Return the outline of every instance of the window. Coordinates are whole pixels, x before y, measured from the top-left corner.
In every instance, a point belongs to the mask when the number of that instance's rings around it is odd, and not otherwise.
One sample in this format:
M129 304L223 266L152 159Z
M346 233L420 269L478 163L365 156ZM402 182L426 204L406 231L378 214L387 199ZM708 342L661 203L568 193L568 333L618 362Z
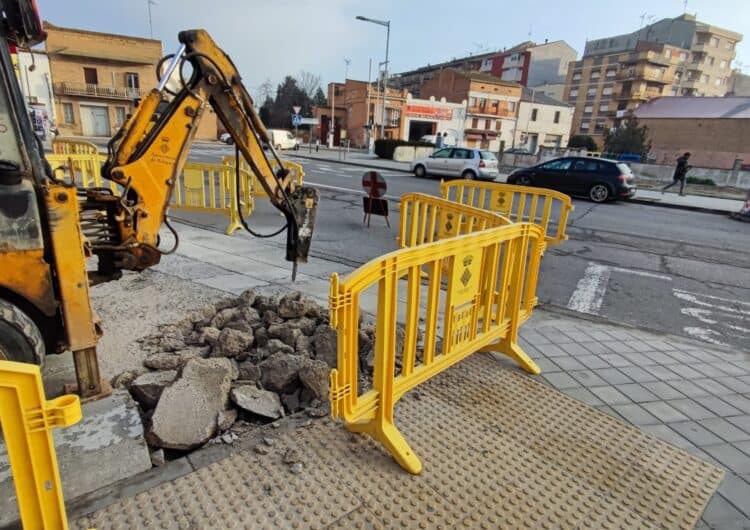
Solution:
M497 120L495 124L495 127L496 131L500 131L502 127L502 120Z
M588 122L582 122L580 127L581 131L588 131L588 130L590 127L590 123Z
M469 100L469 106L472 107L476 106L476 98L474 97L470 97Z
M713 47L718 48L719 46L719 39L716 37L711 37L710 40L710 46Z
M139 77L138 73L128 72L125 75L126 86L129 88L133 88L136 89L140 88L139 83Z
M581 73L574 73L572 79L573 81L577 81L581 79Z
M715 84L716 86L720 86L722 83L722 79L720 78L716 78L715 80Z
M616 69L608 69L606 72L606 77L609 78L615 77L616 73Z
M607 103L605 104L600 105L599 110L600 113L605 113L609 111L609 104Z
M591 97L596 95L597 89L595 88L589 88L587 91L587 96Z
M453 154L452 152L451 158L456 159L471 159L473 158L472 153L473 152L467 149L453 149Z
M556 111L554 115L554 120L553 120L556 124L560 122L560 111Z
M119 107L115 107L116 117L116 124L121 125L125 122L126 118L126 108L121 106L117 106Z
M450 148L446 148L437 151L431 155L431 158L450 158L452 150L454 149Z
M605 96L611 95L613 91L613 88L611 87L605 87L603 90L602 94Z
M491 129L492 120L488 119L486 119L485 122L485 129L489 130L490 129Z
M67 124L71 124L75 123L74 118L73 107L72 103L62 103L64 118L64 122Z
M709 76L705 74L702 74L700 80L703 83L708 83L709 81Z
M668 48L664 50L664 56L667 58L671 58L672 50Z
M725 49L729 50L733 50L735 45L735 43L731 41L726 41L725 45Z
M594 80L600 78L600 73L599 71L595 71L591 73L590 79Z
M583 110L584 114L591 114L593 111L593 105L586 105Z
M514 113L516 108L516 104L514 101L510 101L509 103L508 101L508 110L510 113Z
M84 67L83 70L85 83L91 85L98 85L98 77L96 68L92 68Z
M687 59L687 52L680 52L679 56L679 60L684 63Z
M725 60L721 60L719 66L721 69L725 69L727 66L727 61Z
M571 159L561 159L559 160L555 160L542 165L543 170L564 171L570 168L571 164Z
M573 165L573 171L597 172L599 169L599 165L597 161L585 159L577 159Z
M474 129L478 129L478 120L477 118L473 118L471 128Z
M530 116L531 121L536 121L537 119L538 109L534 108L531 112L531 118Z
M705 63L710 66L713 66L715 61L715 58L710 56L706 56Z
M569 97L574 98L572 97L577 97L578 93L578 90L576 89L571 89L570 92Z

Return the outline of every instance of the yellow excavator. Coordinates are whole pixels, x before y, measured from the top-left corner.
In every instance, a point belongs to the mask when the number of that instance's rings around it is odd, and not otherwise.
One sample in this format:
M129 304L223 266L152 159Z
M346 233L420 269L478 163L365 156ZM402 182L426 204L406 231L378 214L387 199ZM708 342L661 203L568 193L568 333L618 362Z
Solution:
M134 112L108 143L108 154L101 176L117 184L118 192L100 188L81 188L55 175L45 160L43 146L33 131L9 54L9 44L24 49L42 42L46 36L33 0L0 0L0 68L3 74L0 89L0 359L43 364L45 355L71 349L76 369L77 391L84 399L97 396L107 389L99 374L96 347L101 331L89 301L89 286L119 278L124 270L140 271L159 263L161 255L173 251L178 240L166 215L172 193L184 165L201 116L210 105L234 141L237 169L242 155L275 206L286 218L286 258L296 267L307 260L319 197L314 187L298 186L281 162L232 61L203 29L179 32L179 50L161 60L157 67L158 86L138 102ZM175 235L175 246L163 248L158 235L164 225ZM279 165L276 171L263 149L264 142ZM96 257L96 270L87 270L87 259ZM240 188L240 173L238 168L234 184Z

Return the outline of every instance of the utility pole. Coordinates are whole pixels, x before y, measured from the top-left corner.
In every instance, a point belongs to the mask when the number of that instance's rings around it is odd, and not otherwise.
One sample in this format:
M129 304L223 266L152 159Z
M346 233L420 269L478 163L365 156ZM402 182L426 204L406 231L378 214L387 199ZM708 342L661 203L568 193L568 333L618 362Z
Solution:
M328 147L333 149L335 130L335 90L336 92L335 80L332 84L331 99L331 114L329 134L328 141Z
M147 0L148 15L149 19L150 36L153 40L153 32L152 17L151 6L153 5L157 5L157 3L153 0Z
M371 79L372 58L369 59L368 73L368 77L366 97L366 137L368 152L370 154L372 154L372 143L371 139L372 133L372 125L370 117L370 101Z
M387 28L386 49L384 66L385 64L383 84L383 105L381 111L381 118L380 137L382 140L385 136L384 132L386 111L388 70L389 62L389 48L390 26L390 20L386 21L382 20L372 19L362 16L355 16L357 20L373 23Z

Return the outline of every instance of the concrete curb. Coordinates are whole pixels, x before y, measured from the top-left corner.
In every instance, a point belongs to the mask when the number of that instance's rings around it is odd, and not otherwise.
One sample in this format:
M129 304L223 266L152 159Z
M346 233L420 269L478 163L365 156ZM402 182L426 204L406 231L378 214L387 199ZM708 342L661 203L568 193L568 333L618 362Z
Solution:
M368 164L361 162L353 162L345 160L339 160L329 159L317 157L295 154L291 156L299 158L310 160L357 166L384 170L391 171L404 172L402 173L412 174L411 170L404 169L383 167L378 165Z
M651 199L646 199L632 198L625 201L633 203L672 209L676 209L721 215L729 216L730 211L722 209L688 205L681 205L663 202Z

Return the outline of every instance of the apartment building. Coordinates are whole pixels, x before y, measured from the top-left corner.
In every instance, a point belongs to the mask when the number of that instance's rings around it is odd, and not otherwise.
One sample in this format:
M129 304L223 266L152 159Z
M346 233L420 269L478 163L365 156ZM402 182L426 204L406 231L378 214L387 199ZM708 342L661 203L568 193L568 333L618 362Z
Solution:
M395 75L391 80L394 86L406 89L415 97L424 97L421 90L423 84L438 75L442 70L453 69L488 74L505 81L515 82L525 86L533 87L545 84L556 85L561 93L569 63L576 60L577 52L563 40L538 44L528 41L506 50L486 53L459 58L433 65L429 65ZM549 90L556 90L553 86Z
M58 128L62 136L79 136L110 137L117 131L134 108L135 102L156 85L155 67L162 55L162 44L159 40L97 32L79 29L59 27L44 21L44 28L47 33L45 48L49 62ZM208 139L217 139L216 116L211 109L206 109L195 138Z
M448 69L440 71L438 75L425 83L421 90L422 98L444 99L449 102L459 103L465 100L467 105L464 123L464 133L463 142L465 146L485 149L497 152L502 151L513 143L516 121L522 88L520 84L501 80L489 74Z
M569 65L563 100L575 107L571 134L590 134L601 146L604 136L611 128L619 126L621 120L644 102L659 96L723 96L728 90L732 62L735 55L735 46L742 38L741 34L697 21L693 15L684 14L679 17L661 20L632 33L588 41L582 59Z
M536 154L539 147L546 147L556 150L567 146L573 117L573 107L560 101L545 95L543 90L530 89L524 87L519 105L518 117L512 147L525 148L532 154Z

